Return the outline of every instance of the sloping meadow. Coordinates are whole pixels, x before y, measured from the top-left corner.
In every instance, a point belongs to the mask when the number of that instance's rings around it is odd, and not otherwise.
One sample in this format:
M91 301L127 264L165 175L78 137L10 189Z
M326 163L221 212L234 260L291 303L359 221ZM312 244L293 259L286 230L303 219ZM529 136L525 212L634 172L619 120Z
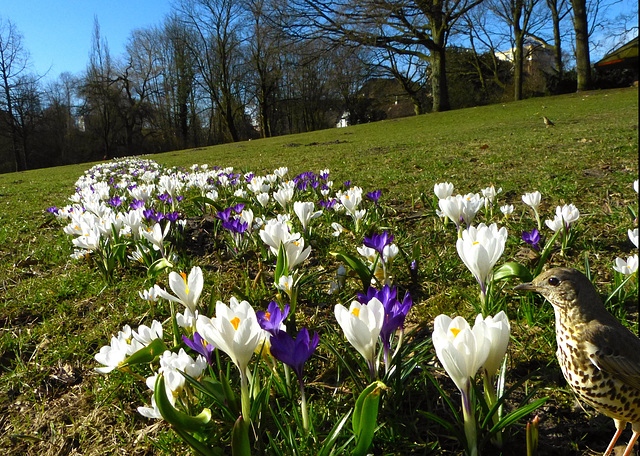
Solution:
M638 176L637 89L630 89L539 99L217 147L0 176L3 309L0 360L2 446L12 454L170 454L190 449L199 454L327 454L523 453L539 432L539 454L582 454L587 446L603 450L613 428L607 419L596 427L585 412L572 409L573 398L554 363L553 311L540 298L513 292L511 288L551 266L573 266L590 275L611 311L637 332L637 180ZM554 128L544 125L542 114L554 120Z

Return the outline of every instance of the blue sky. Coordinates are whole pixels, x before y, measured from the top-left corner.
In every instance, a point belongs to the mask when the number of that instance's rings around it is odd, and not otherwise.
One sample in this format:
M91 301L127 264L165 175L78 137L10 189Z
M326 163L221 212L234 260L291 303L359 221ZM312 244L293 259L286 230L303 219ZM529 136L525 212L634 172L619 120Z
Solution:
M161 24L164 18L171 10L171 0L3 0L0 12L3 20L11 20L22 35L24 48L29 51L34 72L42 75L48 71L45 80L56 80L59 74L66 71L76 75L85 70L88 62L93 33L94 15L98 18L102 36L107 39L111 54L115 57L123 55L128 37L133 30Z

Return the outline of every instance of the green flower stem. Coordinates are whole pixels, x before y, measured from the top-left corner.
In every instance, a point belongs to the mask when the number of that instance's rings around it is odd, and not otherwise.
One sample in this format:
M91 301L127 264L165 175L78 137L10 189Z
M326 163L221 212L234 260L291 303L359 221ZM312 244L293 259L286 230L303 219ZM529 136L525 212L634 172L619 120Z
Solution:
M537 223L538 231L542 230L541 229L541 222L539 214L537 210L535 209L534 208L534 212Z
M307 407L306 398L303 380L300 377L299 384L301 396L301 411L304 431L307 432L309 428L309 421Z
M462 397L464 428L467 441L468 456L478 456L477 445L477 435L475 415L473 405L471 402L471 385L469 382L463 391L461 391Z
M245 422L248 423L250 422L250 395L248 385L248 381L247 372L241 370L241 402L242 416Z
M483 377L484 394L487 405L490 409L496 404L497 400L497 395L496 390L494 384L494 378L488 374L488 373L485 369ZM498 424L501 418L502 411L501 407L496 413L493 414L492 419L494 425ZM494 442L498 447L502 447L502 430L496 434Z

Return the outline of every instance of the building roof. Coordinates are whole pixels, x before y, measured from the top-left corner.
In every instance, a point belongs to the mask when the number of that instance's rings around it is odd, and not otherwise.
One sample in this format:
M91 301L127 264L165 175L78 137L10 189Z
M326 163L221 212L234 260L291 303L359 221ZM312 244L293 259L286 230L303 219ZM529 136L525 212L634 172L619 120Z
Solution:
M638 45L639 39L637 37L608 54L595 64L596 68L601 69L612 69L629 68L638 69Z

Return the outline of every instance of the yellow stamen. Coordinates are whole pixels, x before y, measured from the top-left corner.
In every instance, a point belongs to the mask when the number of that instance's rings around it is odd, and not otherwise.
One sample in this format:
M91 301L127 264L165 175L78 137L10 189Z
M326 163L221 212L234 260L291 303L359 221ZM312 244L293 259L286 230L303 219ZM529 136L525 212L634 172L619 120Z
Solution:
M270 320L270 315L272 315L268 312L265 312L265 317L269 322Z
M182 272L180 272L180 274L182 277L184 281L186 286L185 291L186 294L189 294L189 289L187 280L187 276L186 273Z
M454 335L454 337L458 337L457 336L461 331L461 329L455 328L451 328L451 331Z
M240 322L240 319L237 317L235 317L231 320L230 321L233 326L235 330L237 330Z
M354 308L352 312L352 315L353 313L356 317L360 317L359 316L360 309L358 308Z

